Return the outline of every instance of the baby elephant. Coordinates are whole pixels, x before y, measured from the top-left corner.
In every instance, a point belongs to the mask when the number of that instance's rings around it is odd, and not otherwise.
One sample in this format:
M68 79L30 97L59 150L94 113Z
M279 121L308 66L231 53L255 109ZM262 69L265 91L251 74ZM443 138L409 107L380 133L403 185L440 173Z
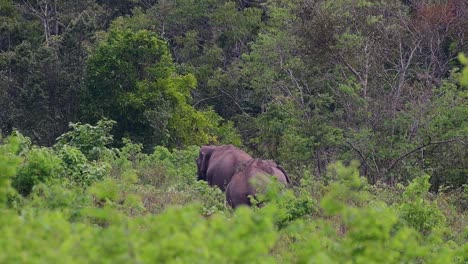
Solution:
M269 160L253 159L240 166L232 178L226 189L226 198L229 204L234 208L242 204L251 205L249 195L255 196L257 189L252 185L251 180L254 178L260 180L265 179L265 174L268 177L274 176L277 180L287 186L290 182L288 176L284 169L273 161Z

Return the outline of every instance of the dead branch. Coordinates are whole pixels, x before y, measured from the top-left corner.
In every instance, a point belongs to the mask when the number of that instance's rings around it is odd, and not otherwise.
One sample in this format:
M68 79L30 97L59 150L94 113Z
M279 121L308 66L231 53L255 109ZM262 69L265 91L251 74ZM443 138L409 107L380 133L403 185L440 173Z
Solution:
M420 150L432 145L437 145L451 143L459 140L458 138L456 139L448 140L446 141L430 142L422 145L404 154L392 162L392 163L389 167L386 172L388 173L390 171L395 167L395 165L406 157Z

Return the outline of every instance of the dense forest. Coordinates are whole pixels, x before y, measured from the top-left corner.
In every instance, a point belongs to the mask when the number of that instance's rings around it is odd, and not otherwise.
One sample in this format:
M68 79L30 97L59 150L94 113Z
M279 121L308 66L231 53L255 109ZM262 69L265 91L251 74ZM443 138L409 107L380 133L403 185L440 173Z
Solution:
M316 263L467 263L468 255L468 0L33 0L0 0L0 215L0 263L8 263ZM285 168L291 181L287 188L274 182L254 199L262 206L229 208L222 190L197 180L197 157L202 145L232 144L259 158L273 160Z

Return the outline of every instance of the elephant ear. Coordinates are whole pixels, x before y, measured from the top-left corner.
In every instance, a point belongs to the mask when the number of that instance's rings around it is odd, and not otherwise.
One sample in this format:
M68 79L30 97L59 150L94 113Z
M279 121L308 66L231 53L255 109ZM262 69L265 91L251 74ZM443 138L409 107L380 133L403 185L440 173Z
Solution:
M206 180L206 175L208 167L209 160L211 156L211 155L216 147L214 146L203 146L200 150L199 156L197 160L198 174L198 180Z
M277 169L279 169L285 176L287 183L290 184L291 182L288 176L288 175L283 167L279 165L277 165Z

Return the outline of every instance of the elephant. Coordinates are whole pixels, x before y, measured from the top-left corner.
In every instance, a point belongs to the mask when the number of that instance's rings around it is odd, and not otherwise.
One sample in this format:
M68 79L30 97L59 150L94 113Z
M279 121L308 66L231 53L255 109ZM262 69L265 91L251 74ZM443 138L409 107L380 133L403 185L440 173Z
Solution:
M199 156L197 159L197 168L198 180L206 180L210 186L217 186L223 191L225 191L227 185L236 171L236 168L241 164L253 158L251 156L242 150L230 144L228 145L224 145L216 146L212 145L204 146L200 149Z
M270 177L274 177L286 186L289 186L290 180L284 168L271 160L254 159L245 163L240 167L238 169L232 178L226 189L226 200L233 209L241 205L251 205L249 195L254 196L258 190L252 184L251 180L254 178L258 180L263 181L271 179ZM266 178L265 175L269 175Z

